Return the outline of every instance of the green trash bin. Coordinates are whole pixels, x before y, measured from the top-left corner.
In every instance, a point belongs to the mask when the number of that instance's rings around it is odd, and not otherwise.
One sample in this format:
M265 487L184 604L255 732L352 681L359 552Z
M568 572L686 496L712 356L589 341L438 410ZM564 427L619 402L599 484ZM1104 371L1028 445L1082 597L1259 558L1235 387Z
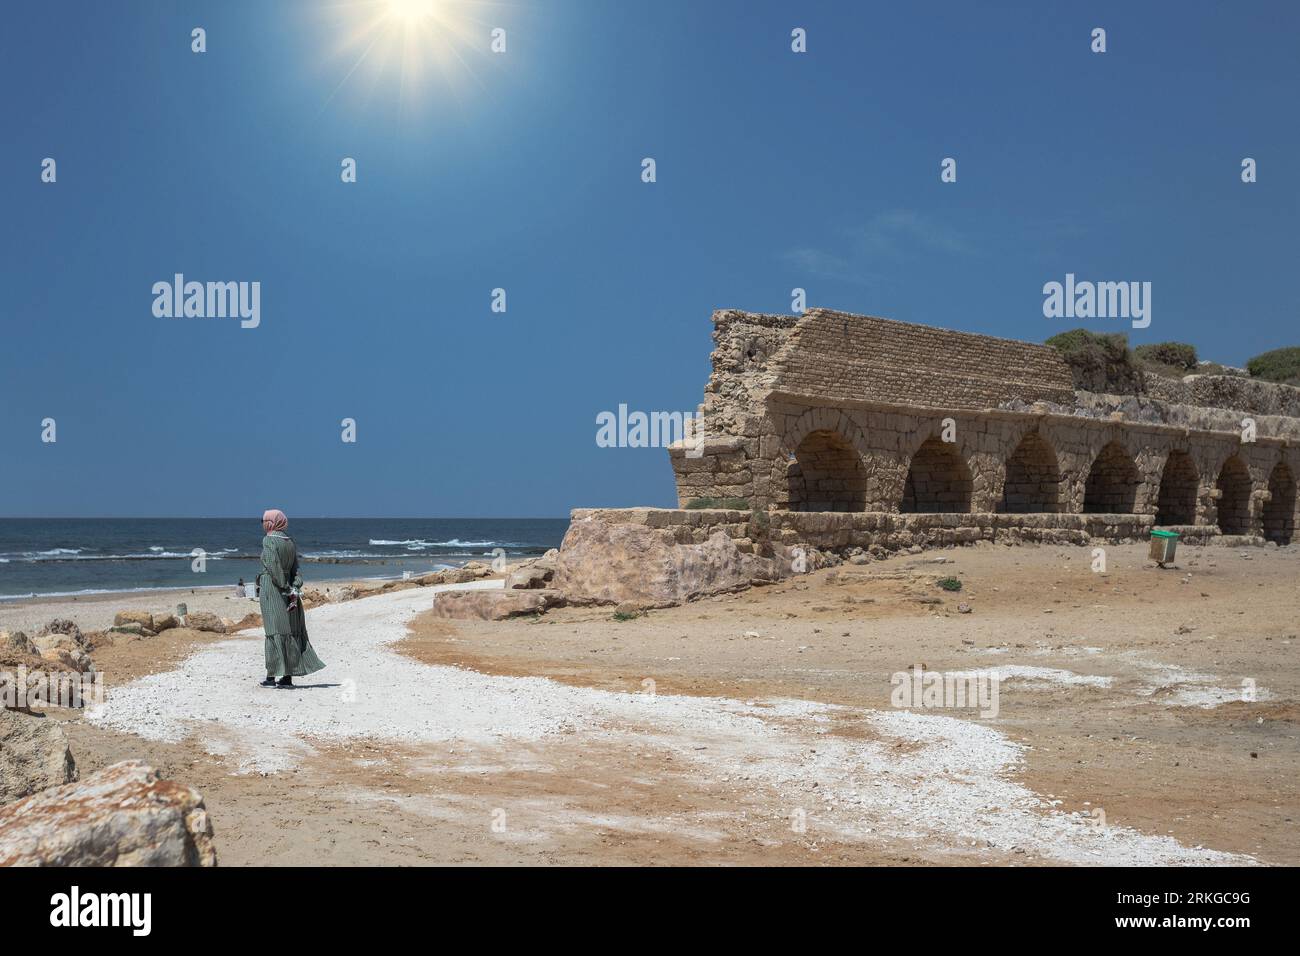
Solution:
M1151 533L1149 557L1161 566L1173 563L1176 551L1177 541L1180 536L1177 532L1162 530L1153 530Z

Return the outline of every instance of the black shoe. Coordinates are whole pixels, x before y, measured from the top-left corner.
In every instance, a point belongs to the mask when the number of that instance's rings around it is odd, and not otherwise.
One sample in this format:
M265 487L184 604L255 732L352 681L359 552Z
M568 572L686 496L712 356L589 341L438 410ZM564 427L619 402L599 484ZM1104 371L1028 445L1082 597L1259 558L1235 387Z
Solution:
M266 679L260 682L259 686L264 687L273 687L277 686L276 680L273 678L268 676Z
M291 689L294 687L291 676L284 676L274 685L279 689Z

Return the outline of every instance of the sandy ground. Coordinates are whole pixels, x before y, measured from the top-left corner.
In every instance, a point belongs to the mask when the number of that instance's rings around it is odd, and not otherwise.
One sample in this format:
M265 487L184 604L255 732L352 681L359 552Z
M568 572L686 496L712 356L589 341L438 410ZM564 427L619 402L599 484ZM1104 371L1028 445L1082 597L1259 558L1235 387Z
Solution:
M400 592L310 611L313 642L329 666L295 693L258 689L260 638L185 634L119 644L95 654L110 687L107 707L90 717L65 713L82 772L128 757L142 757L203 792L215 825L221 863L673 863L804 864L1299 863L1300 670L1295 657L1300 551L1183 548L1177 570L1147 568L1142 547L1108 548L1108 574L1092 573L1088 548L962 548L818 572L785 583L616 622L608 609L561 609L536 619L497 623L441 621L427 614L433 588ZM891 675L914 667L945 674L998 671L997 716L969 708L892 708ZM948 575L964 582L956 595L936 587Z

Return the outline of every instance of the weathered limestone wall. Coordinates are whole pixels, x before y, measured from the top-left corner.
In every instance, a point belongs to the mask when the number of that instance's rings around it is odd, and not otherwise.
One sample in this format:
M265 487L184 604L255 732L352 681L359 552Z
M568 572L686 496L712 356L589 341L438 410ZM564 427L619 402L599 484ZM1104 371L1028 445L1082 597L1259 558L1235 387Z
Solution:
M1289 542L1298 520L1295 481L1300 465L1300 390L1231 376L1191 376L1162 393L1168 397L1237 402L1241 407L1209 407L1144 396L1114 396L1072 391L1070 370L1051 348L814 309L801 318L717 312L713 369L703 406L705 439L702 457L687 457L684 448L669 449L682 505L695 498L744 498L755 509L772 512L913 513L1019 516L1004 527L1038 525L1024 516L1130 515L1163 525L1200 526L1209 534L1259 536ZM1242 441L1241 426L1247 413L1255 419L1256 441Z
M882 554L917 547L928 548L977 543L1041 543L1085 545L1099 540L1115 543L1145 539L1152 526L1152 518L1134 515L1018 515L977 513L924 514L799 512L771 512L760 516L740 510L627 508L623 509L574 509L571 519L575 524L591 517L600 522L638 526L670 532L676 545L697 545L706 542L719 530L731 537L742 553L759 553L778 548L804 547L839 553L856 550ZM1187 528L1192 543L1208 540L1227 542L1222 536L1207 538ZM1256 539L1236 538L1232 543L1258 543Z

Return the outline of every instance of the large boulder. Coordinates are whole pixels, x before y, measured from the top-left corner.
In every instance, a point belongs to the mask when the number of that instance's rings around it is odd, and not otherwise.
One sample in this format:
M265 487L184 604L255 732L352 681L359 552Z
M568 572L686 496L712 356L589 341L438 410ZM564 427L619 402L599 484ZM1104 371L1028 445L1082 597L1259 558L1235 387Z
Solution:
M554 569L542 567L535 563L530 563L517 567L508 573L505 579L505 588L510 589L540 589L548 587L553 577Z
M52 718L9 710L0 708L0 805L8 804L49 787L65 784L76 779L76 768L63 727Z
M156 633L161 633L167 630L178 628L181 624L176 617L171 614L165 613L161 614L153 615L153 621L152 630Z
M572 522L555 561L555 572L550 586L563 592L571 603L618 604L628 602L645 607L662 607L678 604L702 596L738 590L754 584L775 581L783 575L779 561L742 552L726 533L719 530L701 544L678 544L669 529L653 529L641 524L590 517Z
M142 628L147 630L156 631L152 613L146 611L132 610L118 611L114 618L114 626L121 626L137 624Z
M202 799L196 791L175 782L162 780L158 771L139 761L127 761L110 766L75 783L53 787L0 808L0 866L215 866L216 860L212 828Z
M184 626L189 629L194 630L221 633L226 633L226 626L218 615L205 611L194 611L188 613L184 620Z
M563 603L563 594L552 589L534 590L511 590L494 588L458 591L444 591L436 595L433 610L434 616L452 619L500 620L521 615L542 613L548 608Z

